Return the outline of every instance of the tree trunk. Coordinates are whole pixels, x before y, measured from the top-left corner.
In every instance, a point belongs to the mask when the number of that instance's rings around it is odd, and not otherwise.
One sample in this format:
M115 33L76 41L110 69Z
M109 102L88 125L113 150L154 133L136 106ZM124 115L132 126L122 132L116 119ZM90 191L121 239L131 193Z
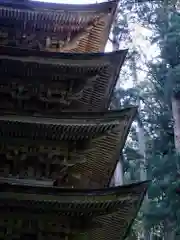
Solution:
M144 132L143 125L140 119L138 117L137 122L137 135L139 147L139 153L142 158L141 160L140 158L140 180L143 181L147 180L146 163L146 158L145 141L145 137Z
M146 160L146 154L145 141L145 137L144 132L143 125L140 119L141 118L138 118L137 123L137 135L138 139L139 149L140 156L142 156L142 159L140 159L140 180L143 181L147 180ZM148 230L144 223L143 226L144 224L143 230L144 240L150 240L151 238L151 232L149 228ZM143 207L144 209L148 208L148 195L146 195Z
M143 124L140 118L140 116L138 116L137 121L137 126L136 130L138 141L138 145L139 153L141 157L140 162L140 180L143 181L147 180L146 160L146 153L145 136L144 131ZM132 73L134 85L134 87L136 87L138 83L138 79L137 72L136 61L134 53L132 56ZM143 234L144 240L150 240L150 238L151 234L149 229L146 229L146 227L144 223L143 226ZM136 98L136 105L139 106L139 111L141 107L140 97L138 95ZM144 206L144 208L147 208L148 206L148 195L146 195Z
M168 219L165 219L164 222L163 226L164 224L163 231L164 229L163 234L163 240L175 240L176 236L176 234L174 230L174 222L170 222L172 221Z
M121 154L119 158L119 160L116 167L113 178L111 185L120 186L118 185L123 185L124 181L124 177L123 162L123 155ZM112 47L113 51L115 51L119 50L119 42L117 40L117 36L113 35L112 38L113 36L112 43ZM114 25L114 27L117 23L117 20L115 20ZM114 106L115 109L119 107L118 106Z
M124 184L124 177L123 162L123 157L121 156L120 155L119 160L116 167L114 174L114 178L113 183L114 186L119 186Z
M176 151L177 154L180 155L180 93L173 96L172 101L172 111L174 122L174 139Z

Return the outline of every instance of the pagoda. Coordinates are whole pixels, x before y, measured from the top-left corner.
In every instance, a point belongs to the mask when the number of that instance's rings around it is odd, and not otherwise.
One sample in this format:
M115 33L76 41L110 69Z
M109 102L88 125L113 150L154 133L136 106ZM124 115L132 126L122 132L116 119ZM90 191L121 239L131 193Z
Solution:
M31 239L35 240L63 239L118 240L125 239L144 197L148 186L148 182L143 182L117 187L110 186L110 182L114 173L120 154L123 148L130 128L137 111L137 107L131 107L116 111L108 110L113 92L128 50L107 53L103 53L118 4L118 0L111 1L97 4L85 5L60 4L37 2L27 0L19 1L0 0L0 154L1 158L0 169L0 239L22 240Z

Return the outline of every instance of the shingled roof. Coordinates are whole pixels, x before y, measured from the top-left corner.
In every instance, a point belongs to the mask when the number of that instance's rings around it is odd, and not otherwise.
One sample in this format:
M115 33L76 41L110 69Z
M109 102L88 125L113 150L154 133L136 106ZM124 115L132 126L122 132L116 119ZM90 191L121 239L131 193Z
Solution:
M8 115L4 116L0 116L0 126L1 152L2 164L4 159L6 165L9 151L15 152L16 158L18 157L19 164L25 164L29 157L33 156L34 162L36 164L42 162L41 157L42 154L48 155L43 157L44 161L44 165L48 163L54 165L54 157L58 159L62 152L67 152L69 160L65 154L65 159L58 160L59 167L61 166L64 170L58 174L61 176L67 175L67 185L70 186L86 188L101 187L108 185L118 160L118 156L124 145L128 132L137 110L134 106L120 111L110 111L106 113L62 113L61 118L52 119L50 118L28 117L22 116L17 117ZM85 147L79 148L75 145L77 144ZM23 157L23 162L21 159L21 154ZM71 150L68 150L70 146Z
M96 52L103 51L106 44L119 0L114 0L96 4L78 5L67 4L47 3L27 0L23 1L1 0L0 3L0 43L5 45L26 47L31 48L45 49L50 51L71 52Z
M36 187L0 183L0 209L1 213L0 217L0 227L8 227L15 234L14 230L19 229L18 233L20 234L26 230L20 225L17 229L16 219L22 223L27 220L41 223L33 225L42 227L34 229L32 224L31 233L45 231L47 235L48 231L57 236L64 231L68 229L68 225L71 229L71 234L73 233L78 234L83 233L87 235L88 239L96 240L100 239L107 240L113 239L122 240L126 235L138 211L147 189L149 182L144 182L112 188L91 190L68 189L64 189L53 187ZM52 228L42 228L45 222L52 223ZM66 229L61 226L62 221L65 226L66 224ZM7 225L11 222L11 226ZM4 222L1 221L3 217Z
M77 54L63 53L49 53L51 52L29 50L7 47L0 47L0 76L0 111L18 112L42 113L43 115L50 114L56 114L62 111L102 111L108 107L110 102L112 93L118 78L120 70L126 56L127 50L122 50L110 53Z

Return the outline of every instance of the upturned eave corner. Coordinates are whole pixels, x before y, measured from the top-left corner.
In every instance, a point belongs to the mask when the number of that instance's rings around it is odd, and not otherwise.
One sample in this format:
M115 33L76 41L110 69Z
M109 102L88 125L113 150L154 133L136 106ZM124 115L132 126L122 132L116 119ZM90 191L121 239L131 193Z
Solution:
M15 27L19 27L19 25L16 26L16 20L23 21L22 16L18 14L18 7L26 17L26 23L22 29L20 29L21 34L16 36L16 39L10 39L10 43L7 37L12 35L10 26L5 27L2 23L2 32L3 40L1 44L8 45L24 46L30 48L35 48L40 50L45 49L48 51L67 52L96 52L103 51L107 42L114 16L117 7L118 1L114 1L106 2L95 4L79 5L67 4L47 3L35 1L0 1L0 8L3 15L0 14L1 22L9 16L8 14L12 14L12 23ZM32 35L26 34L26 25L30 24L30 20L36 22L40 31L44 30L50 33L47 37L45 43L43 34L39 34L38 38ZM57 40L51 33L52 31L57 33L60 36ZM46 17L50 24L43 23ZM69 28L68 35L63 27ZM66 21L64 21L64 15L66 15ZM80 26L76 23L81 21ZM19 36L23 34L23 38ZM69 20L71 24L67 23ZM76 29L75 33L73 29ZM38 17L38 22L36 21Z
M90 239L97 240L101 237L106 240L115 239L124 239L135 218L147 190L149 183L150 182L142 182L118 187L103 189L91 189L93 190L85 189L63 189L55 187L47 187L39 188L30 186L14 185L6 184L0 181L0 191L2 195L0 202L3 203L3 209L0 203L1 214L1 218L12 218L11 224L15 224L16 218L20 219L24 217L24 209L26 209L26 216L30 218L32 217L31 210L35 214L36 220L42 224L45 219L52 223L56 226L55 221L62 221L66 223L66 227L71 227L72 231L77 233L78 231L85 232ZM78 224L74 224L69 220L75 217ZM10 212L6 210L9 207L14 210ZM60 223L58 232L62 231ZM72 225L67 225L68 221L70 221ZM21 201L21 205L17 205L19 201ZM29 207L29 211L25 208ZM82 210L86 207L86 211ZM7 220L6 224L10 224ZM43 229L39 229L40 233ZM51 209L51 214L48 213ZM15 225L11 225L12 228Z
M62 179L58 181L59 186L69 186L85 188L89 187L90 188L107 186L117 161L115 153L123 149L126 138L126 135L132 122L132 118L134 113L134 107L129 108L117 111L83 113L61 113L61 118L52 119L52 118L33 117L6 115L0 117L0 126L1 136L0 138L4 143L1 148L1 155L4 160L15 154L20 160L23 157L21 176L25 174L25 163L31 155L36 154L34 157L37 161L41 161L42 167L46 166L47 170L46 175L42 175L46 180L61 170ZM72 150L68 150L69 141L73 141ZM57 153L60 151L65 154L64 159ZM52 166L56 166L57 171L51 172L50 168L55 168ZM32 143L39 144L40 147L32 146ZM58 160L57 164L52 162L54 158ZM36 171L41 173L41 169L37 168ZM16 171L15 169L11 171L14 175ZM31 148L31 152L29 152L28 148ZM42 160L42 155L46 159ZM47 150L52 152L48 154Z
M1 63L0 70L3 77L0 79L1 87L1 94L0 109L3 113L7 111L12 112L28 112L22 109L22 105L26 109L31 109L31 115L37 113L44 115L49 114L49 115L68 110L69 111L104 111L108 106L117 80L126 55L126 50L120 50L116 52L108 53L56 53L41 51L22 49L15 47L2 46L0 49L0 55ZM26 82L22 80L26 76ZM39 82L38 86L35 84ZM16 76L18 73L18 79ZM9 84L11 82L14 84ZM36 95L34 99L34 94Z

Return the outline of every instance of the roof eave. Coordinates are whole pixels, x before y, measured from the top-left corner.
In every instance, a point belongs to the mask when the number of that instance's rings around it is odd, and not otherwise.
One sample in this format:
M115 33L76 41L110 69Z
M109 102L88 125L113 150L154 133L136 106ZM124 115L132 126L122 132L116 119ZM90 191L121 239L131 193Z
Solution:
M106 198L106 196L113 196L116 198L120 197L121 195L124 196L130 193L134 194L139 193L146 191L150 183L150 181L149 180L135 183L127 184L126 184L122 186L113 187L101 188L93 189L85 188L87 189L77 188L66 188L62 187L46 186L44 185L43 187L28 185L21 184L22 181L23 183L23 179L17 183L16 181L9 183L5 179L1 178L0 181L0 192L4 192L27 193L32 193L45 194L57 196L81 196L87 198L84 196L89 196L90 200L94 195L94 197L101 196Z
M4 0L0 0L0 6L13 8L17 8L31 10L50 10L58 12L65 12L63 11L70 12L90 12L88 13L95 12L104 12L104 13L108 12L112 12L112 14L114 14L118 4L119 0L115 0L105 1L100 3L88 4L74 4L56 3L46 2L36 1L32 1L26 0L22 2L23 1L14 1L10 0L8 1Z

